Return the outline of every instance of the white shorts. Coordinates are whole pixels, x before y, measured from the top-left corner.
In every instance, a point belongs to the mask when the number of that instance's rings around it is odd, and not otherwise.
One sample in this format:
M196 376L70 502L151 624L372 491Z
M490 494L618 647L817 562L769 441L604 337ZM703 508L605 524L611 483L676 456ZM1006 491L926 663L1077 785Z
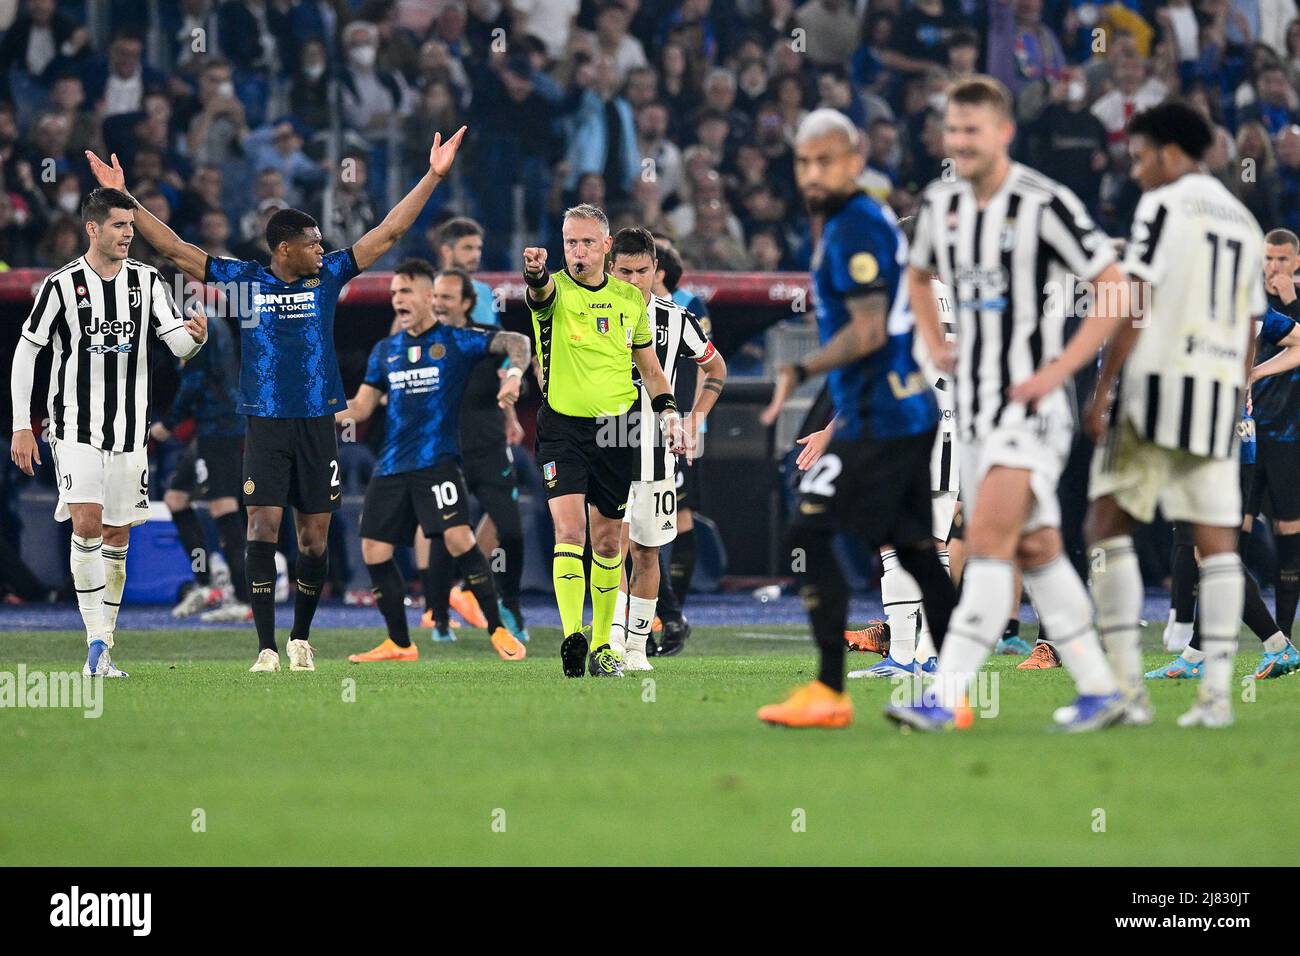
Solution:
M1073 428L1072 419L1035 417L1015 424L1000 426L984 436L978 436L961 445L961 482L966 510L964 524L969 526L979 508L978 492L984 478L990 469L998 466L1029 471L1033 502L1022 532L1027 533L1045 527L1059 528L1060 510L1057 487L1072 444Z
M674 476L656 481L635 481L631 484L624 522L630 525L629 538L637 544L646 547L661 547L673 541L677 535L676 524L676 485Z
M1217 459L1158 445L1140 438L1130 420L1124 419L1112 433L1108 441L1098 445L1093 455L1089 491L1090 500L1112 495L1121 509L1141 523L1152 522L1158 505L1166 519L1218 527L1239 527L1243 519L1238 458Z
M54 518L60 522L70 520L70 504L95 503L103 505L102 524L113 527L133 526L147 521L150 513L148 497L149 470L147 452L144 447L128 452L111 452L86 444L51 438L50 443L57 480L59 497Z
M956 492L932 493L932 516L933 520L932 535L937 541L947 541L950 536L958 500Z

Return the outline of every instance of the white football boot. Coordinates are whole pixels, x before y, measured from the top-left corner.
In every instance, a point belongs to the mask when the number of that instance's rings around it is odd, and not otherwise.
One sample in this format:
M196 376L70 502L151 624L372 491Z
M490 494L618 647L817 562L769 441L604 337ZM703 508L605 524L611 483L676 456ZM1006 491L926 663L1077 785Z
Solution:
M1199 726L1210 728L1224 728L1232 725L1235 719L1230 702L1227 698L1219 698L1206 696L1200 698L1192 708L1177 719L1178 726L1185 728Z
M206 611L200 615L200 620L205 623L245 623L252 620L252 611L250 606L236 601L229 601L211 610Z
M171 611L171 616L178 618L191 617L215 606L221 601L221 592L219 588L203 585L199 585L190 589Z
M654 669L648 660L644 650L628 650L625 655L624 660L624 671L651 671Z
M287 655L289 659L291 671L314 671L314 649L307 640L290 640L287 645Z
M250 667L249 671L256 673L279 672L281 669L279 652L269 648L261 650L254 664Z

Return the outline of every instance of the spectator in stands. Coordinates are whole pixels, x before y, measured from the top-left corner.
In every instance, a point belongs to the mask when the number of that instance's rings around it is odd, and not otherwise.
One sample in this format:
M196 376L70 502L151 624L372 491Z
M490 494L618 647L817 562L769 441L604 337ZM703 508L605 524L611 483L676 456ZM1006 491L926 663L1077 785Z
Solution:
M377 30L378 48L376 64L380 71L400 74L409 81L415 77L419 66L420 46L417 37L404 27L401 21L401 5L390 0L368 0L360 11L359 20L375 23ZM449 4L445 6L459 11L462 31L464 26L464 11L456 4Z
M1125 42L1117 39L1112 48L1114 60L1114 87L1093 104L1092 111L1106 129L1108 145L1112 159L1127 161L1127 125L1132 116L1162 101L1168 92L1164 84L1155 78L1148 78L1144 61L1139 55L1131 39Z
M1051 101L1026 129L1028 161L1034 168L1071 189L1095 216L1099 212L1101 175L1108 166L1107 133L1100 121L1087 107L1087 90L1084 75L1078 68L1067 68L1059 72L1051 90Z
M467 70L461 59L454 55L446 44L440 40L430 39L420 47L416 72L413 85L417 90L426 88L435 83L446 83L454 92L458 105L467 105L472 96L471 84Z
M142 111L145 93L164 89L165 81L161 73L143 63L143 42L139 37L126 33L116 34L109 47L107 64L87 74L87 96L96 106L96 113L103 118Z
M631 193L631 207L635 220L634 225L639 225L655 233L673 235L674 231L664 212L663 197L655 180L639 177L634 182Z
M378 46L378 30L373 23L358 20L347 25L342 32L346 63L341 75L343 110L343 117L346 124L362 133L380 133L387 129L391 118L404 111L407 97L407 89L399 74L377 70L376 65Z
M1280 50L1280 54L1286 67L1290 83L1294 86L1300 85L1300 18L1290 20L1286 28L1285 37L1285 46Z
M678 244L678 248L688 269L703 270L746 270L752 268L752 262L744 246L728 231L728 214L725 206L719 199L706 199L695 203L693 218L693 229Z
M770 175L782 183L793 186L794 180L793 151L784 134L784 124L780 106L770 101L757 112L755 127L755 143L766 159Z
M697 95L685 49L680 43L670 41L664 44L660 51L659 68L659 79L660 95L668 110L675 139L679 134L680 126L698 105L696 99Z
M244 260L255 260L268 267L271 262L271 253L265 238L266 228L270 219L276 212L288 207L284 200L279 198L269 198L261 201L255 212L255 225L246 235L245 240L235 247L235 257Z
M648 65L630 70L623 88L623 95L635 112L639 110L646 105L658 101L658 74L654 67Z
M627 8L620 2L610 2L600 8L595 15L595 39L598 53L610 57L620 84L625 80L632 69L647 65L648 61L641 41L628 33L631 16Z
M330 248L349 248L380 220L368 189L369 163L366 153L352 152L344 157L334 178L332 217L322 205L315 215Z
M326 129L330 124L329 81L326 48L320 40L313 38L302 44L298 67L293 76L290 91L290 111L306 130Z
M196 101L187 126L186 137L187 155L196 163L223 164L238 154L241 143L248 133L244 104L236 96L231 63L217 56L205 63L200 75Z
M1279 132L1275 138L1280 198L1285 227L1293 231L1300 230L1300 126L1292 125Z
M1272 144L1268 131L1259 122L1247 122L1240 126L1236 140L1237 165L1240 174L1230 177L1229 186L1260 223L1272 223L1282 220L1281 191Z
M0 100L8 102L24 102L33 90L48 87L59 73L67 70L72 63L83 59L89 50L90 32L67 13L57 12L55 0L25 0L23 11L15 18L0 43ZM11 87L11 70L22 80L18 87Z
M243 146L252 170L257 173L267 170L275 170L280 173L286 187L285 197L292 206L304 204L307 197L323 186L326 175L319 165L310 160L303 151L303 141L292 119L285 118L250 133L244 138ZM432 135L422 142L432 143ZM426 145L424 156L429 152Z
M886 11L876 10L867 15L863 29L862 41L853 57L851 64L852 80L862 92L884 95L894 80L886 61L892 48L892 36L895 24L895 14Z
M180 74L196 77L202 64L207 58L212 49L210 45L219 33L219 23L213 0L181 0L181 20L173 36L172 49L172 60Z
M210 256L222 258L236 258L235 254L228 245L232 232L229 220L224 212L218 209L212 209L203 213L200 222L198 243Z
M1300 116L1297 112L1297 95L1289 81L1286 69L1280 62L1273 62L1258 72L1254 85L1255 99L1239 111L1239 123L1259 122L1271 134L1275 134L1287 126L1300 121Z
M587 172L601 172L611 199L621 199L627 195L633 179L640 171L640 157L637 152L635 126L630 105L617 92L617 77L612 59L602 55L592 63L581 63L573 76L575 88L570 95L576 100L576 106L566 123L568 144L565 160L568 170L567 189L576 189L579 178Z
M748 252L754 269L761 272L783 271L785 254L780 232L774 228L766 227L757 230L750 234Z
M1042 0L989 0L989 21L987 54L988 72L1001 81L1018 97L1032 84L1039 102L1046 98L1049 85L1067 62L1057 36L1042 21Z
M668 110L662 103L652 102L641 107L636 115L637 150L643 162L649 161L649 169L653 174L653 180L661 201L675 196L681 187L683 175L683 159L679 147L667 138L668 126Z
M793 13L796 27L803 30L807 55L813 64L819 68L830 67L847 67L857 47L862 25L848 0L808 0Z
M707 110L697 114L695 133L696 143L708 151L712 159L712 166L718 170L728 169L732 158L729 146L730 128L726 115L718 111Z
M271 167L259 172L254 182L254 204L240 217L238 227L239 241L246 241L255 237L258 232L261 219L261 212L267 200L277 200L280 204L279 208L285 208L289 206L287 186L280 171Z
M944 0L915 0L912 4L898 16L892 31L892 47L883 57L885 66L896 72L908 74L923 74L935 66L943 66L947 61L947 44L954 31L970 25L965 18L954 9L945 6Z
M86 98L84 85L78 75L67 73L55 78L50 97L50 109L63 115L69 124L68 149L78 155L83 155L85 150L102 150L99 120L89 111L85 109Z
M153 186L148 186L133 193L139 203L163 223L171 225L172 220L173 207L165 195ZM160 270L169 279L175 275L175 269L169 261L165 259L141 236L136 236L132 244L130 252L131 257Z
M801 76L786 74L777 79L773 88L776 103L780 111L782 139L788 144L793 142L796 131L807 113L807 91Z
M0 190L0 272L15 268L27 267L33 265L33 251L41 234L40 223L33 219L30 209L22 196L17 193Z
M173 213L175 219L174 230L183 235L194 235L197 231L203 214L208 210L221 210L224 184L224 173L222 167L214 164L203 164L196 168Z
M530 34L541 39L545 44L552 61L562 59L567 48L573 20L580 7L580 0L509 0L514 17L514 34L519 35Z
M818 80L819 107L828 107L843 113L859 127L867 126L867 119L865 107L853 88L847 70L839 66L824 69Z
M283 3L269 3L265 0L225 0L218 8L218 32L221 53L243 74L250 75L257 73L268 75L279 71L281 64L278 39L291 36L292 28Z
M82 254L83 248L83 229L78 210L74 213L55 216L50 222L37 248L34 263L35 267L53 270L59 269Z
M723 182L718 172L711 168L702 168L691 175L690 201L677 206L668 216L675 235L684 238L697 231L696 214L701 206L717 202L723 216L724 228L739 247L743 247L744 231L740 221L727 206Z

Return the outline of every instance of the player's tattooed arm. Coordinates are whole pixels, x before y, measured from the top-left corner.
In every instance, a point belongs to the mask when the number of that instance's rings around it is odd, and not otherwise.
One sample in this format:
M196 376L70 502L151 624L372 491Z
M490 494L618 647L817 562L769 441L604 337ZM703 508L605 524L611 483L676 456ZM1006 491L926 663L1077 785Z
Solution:
M169 226L158 219L140 204L134 211L134 221L139 234L164 257L184 272L200 280L204 281L208 255L204 250L190 243L184 242ZM93 174L101 186L126 192L125 174L115 153L110 155L111 165L105 163L92 151L86 149L85 154Z
M523 374L528 365L531 351L529 338L519 333L500 330L492 339L489 345L489 351L494 354L505 354L508 359L509 367L503 375L497 397L499 407L505 408L514 404L518 399L520 393Z
M380 405L383 394L380 390L368 384L362 384L354 397L348 400L347 407L334 414L336 423L342 425L350 421L359 423L368 420L373 415Z
M416 185L387 215L384 220L368 232L352 246L352 252L359 269L364 271L391 249L413 224L434 190L450 169L467 128L463 125L451 138L442 143L441 133L436 133L430 154L428 170Z

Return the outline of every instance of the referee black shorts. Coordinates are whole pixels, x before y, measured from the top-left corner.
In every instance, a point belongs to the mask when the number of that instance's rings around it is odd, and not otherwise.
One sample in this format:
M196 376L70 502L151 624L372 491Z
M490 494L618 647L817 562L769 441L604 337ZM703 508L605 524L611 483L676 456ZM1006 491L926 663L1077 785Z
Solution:
M469 525L468 496L462 471L454 459L444 459L431 467L390 475L374 475L368 485L360 521L360 537L399 546L411 544L418 526L430 539L441 535L449 528Z
M632 482L638 471L639 449L628 440L633 433L627 425L626 415L616 419L582 418L562 415L544 403L538 413L536 455L548 501L565 495L580 494L605 517L619 520L623 518Z
M210 501L226 497L237 498L240 492L240 474L242 437L199 437L187 447L178 460L168 485L168 490L183 492L192 498Z
M248 506L289 506L305 514L330 512L340 508L342 488L339 469L334 416L328 415L303 419L248 417L244 448L244 503Z
M792 526L830 531L847 530L859 535L865 543L875 548L887 543L903 548L932 540L933 520L930 486L930 461L935 432L930 430L917 436L885 440L832 440L820 460L802 478Z

